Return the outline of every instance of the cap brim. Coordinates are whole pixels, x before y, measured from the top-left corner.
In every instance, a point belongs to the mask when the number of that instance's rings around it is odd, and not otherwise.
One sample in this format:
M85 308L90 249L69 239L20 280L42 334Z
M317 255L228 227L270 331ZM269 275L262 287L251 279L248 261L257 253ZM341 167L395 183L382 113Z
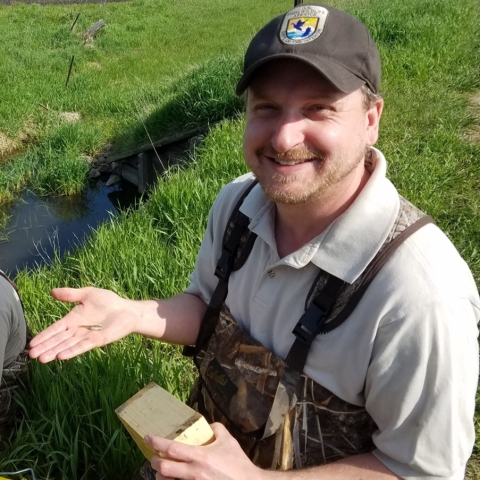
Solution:
M236 95L242 95L247 88L256 72L264 65L275 60L287 59L291 59L299 61L308 65L327 79L335 88L344 93L351 93L362 87L366 82L352 73L342 65L334 61L330 58L314 56L309 57L309 55L304 53L300 56L294 53L283 53L268 56L250 66L244 73L237 84L236 91Z

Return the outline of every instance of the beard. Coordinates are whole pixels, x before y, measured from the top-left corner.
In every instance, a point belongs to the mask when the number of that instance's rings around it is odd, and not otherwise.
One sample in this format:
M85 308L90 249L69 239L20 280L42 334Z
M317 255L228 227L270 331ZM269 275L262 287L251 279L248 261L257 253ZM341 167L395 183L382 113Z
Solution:
M309 178L305 179L296 174L264 173L259 162L250 167L268 198L277 204L294 205L299 205L317 201L323 197L331 188L353 172L366 157L364 148L359 148L358 153L355 157L348 159L345 154L337 157L327 156L312 148L301 146L280 154L269 148L262 148L257 151L257 158L264 156L285 162L314 162L315 170ZM295 183L300 184L302 188L294 188Z

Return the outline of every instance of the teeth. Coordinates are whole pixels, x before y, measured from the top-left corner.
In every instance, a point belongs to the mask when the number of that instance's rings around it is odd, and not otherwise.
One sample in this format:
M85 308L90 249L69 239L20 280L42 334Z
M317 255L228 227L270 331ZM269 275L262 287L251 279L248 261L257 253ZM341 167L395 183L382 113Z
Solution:
M298 164L306 162L304 161L306 160L296 161L292 161L288 162L286 161L282 161L277 159L274 161L278 163L281 165L288 166L292 166Z

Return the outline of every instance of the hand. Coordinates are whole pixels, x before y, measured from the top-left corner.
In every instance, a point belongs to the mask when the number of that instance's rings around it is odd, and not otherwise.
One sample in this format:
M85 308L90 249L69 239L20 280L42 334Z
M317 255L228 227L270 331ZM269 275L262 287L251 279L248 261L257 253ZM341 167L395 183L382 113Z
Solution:
M148 436L144 439L152 448L161 454L164 458L154 456L151 461L152 468L158 472L156 476L156 480L242 480L246 479L255 480L262 478L259 472L268 473L261 470L250 461L239 445L222 424L215 423L211 425L215 435L215 442L205 446L192 446L154 436Z
M51 294L55 299L65 302L79 302L76 306L64 317L37 335L30 343L30 356L44 363L57 359L68 359L100 346L105 345L121 338L133 332L133 326L135 322L135 315L134 310L130 308L131 301L122 298L110 291L89 287L79 289L69 288L57 288L52 290ZM93 330L87 327L94 325Z

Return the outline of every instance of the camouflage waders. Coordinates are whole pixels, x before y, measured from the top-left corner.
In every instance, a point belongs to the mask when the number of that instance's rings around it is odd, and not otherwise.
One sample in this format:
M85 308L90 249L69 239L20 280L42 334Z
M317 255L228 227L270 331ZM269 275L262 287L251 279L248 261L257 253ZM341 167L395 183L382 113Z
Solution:
M261 344L242 331L225 307L221 313L215 333L212 337L207 349L201 351L196 360L199 364L200 379L192 392L192 406L205 416L209 422L222 422L236 439L253 462L261 468L286 470L328 463L349 456L374 450L371 437L377 426L363 407L352 405L342 400L304 374L299 374ZM266 427L273 414L280 417L279 425L266 432ZM280 385L285 386L285 402L274 402Z
M196 347L186 347L185 354L193 357L200 374L190 396L190 405L205 416L208 422L222 422L240 444L251 460L259 467L282 470L296 469L329 463L348 456L373 451L372 433L378 428L364 407L349 404L304 374L303 370L311 344L318 334L326 334L340 325L349 317L378 271L399 246L415 231L433 220L400 196L399 212L392 228L382 247L363 273L353 284L348 284L321 270L309 294L305 312L293 331L296 338L286 359L282 360L261 344L242 331L230 314L224 302L228 293L228 279L231 272L243 266L255 240L255 235L248 228L249 221L238 209L255 182L246 191L233 211L225 232L222 253L215 273L219 281L203 320ZM155 479L153 470L146 465L139 479Z

